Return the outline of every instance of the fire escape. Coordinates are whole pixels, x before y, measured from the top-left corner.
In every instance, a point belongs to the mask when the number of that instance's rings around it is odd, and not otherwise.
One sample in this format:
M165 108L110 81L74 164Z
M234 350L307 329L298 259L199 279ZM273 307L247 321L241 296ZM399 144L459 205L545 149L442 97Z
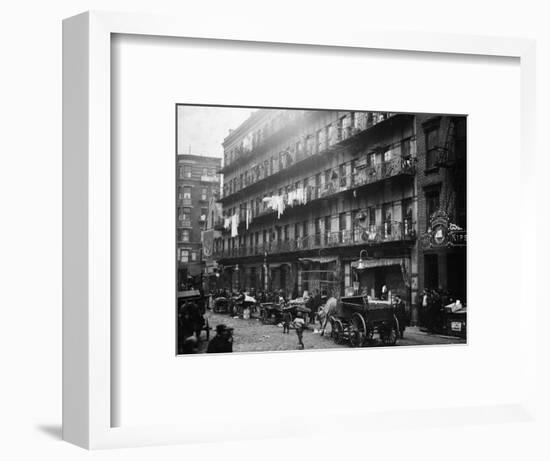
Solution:
M440 207L447 215L451 216L454 204L456 203L456 192L458 184L458 163L461 159L457 157L457 152L455 148L456 142L456 124L453 117L449 117L444 130L445 133L443 145L438 148L435 165L440 168L444 169L446 187L444 188L442 202Z

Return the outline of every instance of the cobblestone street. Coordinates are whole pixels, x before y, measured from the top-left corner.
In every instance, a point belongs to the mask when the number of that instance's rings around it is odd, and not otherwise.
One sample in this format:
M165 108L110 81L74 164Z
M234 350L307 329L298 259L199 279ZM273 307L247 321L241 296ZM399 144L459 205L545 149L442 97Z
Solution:
M215 326L222 323L234 329L234 341L233 348L234 352L248 352L294 350L299 350L297 335L292 328L289 334L283 334L283 328L276 325L265 325L258 319L245 320L237 318L232 318L226 315L209 312L206 315L212 328L211 337L215 334ZM406 328L404 339L398 340L397 345L402 346L460 344L466 344L465 340L453 337L429 334L422 332L416 327ZM318 322L315 326L311 325L304 331L303 340L306 349L348 348L349 344L337 344L330 338L330 324L327 328L326 334L322 336L314 330L319 327ZM208 343L203 342L201 346L201 352L205 352Z

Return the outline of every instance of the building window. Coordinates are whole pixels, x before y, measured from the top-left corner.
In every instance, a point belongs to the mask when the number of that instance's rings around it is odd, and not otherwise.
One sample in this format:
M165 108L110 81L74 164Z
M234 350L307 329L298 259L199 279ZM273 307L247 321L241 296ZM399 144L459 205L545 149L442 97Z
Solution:
M412 199L408 198L403 200L402 205L403 227L403 232L405 236L409 236L414 228L412 227L413 221L413 206Z
M382 214L383 220L383 232L384 238L389 238L392 234L392 204L386 204L384 205L383 206Z
M313 137L310 135L309 134L306 138L306 155L308 155L308 156L313 154Z
M426 169L432 169L436 167L438 148L439 129L437 127L425 132L426 152Z
M369 207L368 210L369 227L372 229L374 229L376 225L376 211L375 207Z
M197 259L197 252L193 251L192 253L191 251L191 259L192 261L196 261Z
M342 118L342 126L341 139L347 139L351 134L351 128L352 124L351 117L350 115L346 115L346 116Z
M411 155L411 138L408 138L401 141L401 154L402 158L409 158Z
M190 240L190 233L188 229L183 229L181 232L181 241L184 242L189 242Z
M187 186L183 188L183 198L186 199L191 199L191 187L187 187Z
M329 146L333 144L333 128L332 124L331 124L326 127L326 133L325 135L327 146Z
M434 213L439 210L440 206L440 193L439 188L435 189L427 190L425 193L427 220L427 227L429 227L431 218Z
M340 213L339 216L339 230L342 231L346 230L347 226L346 217L347 213Z
M317 141L317 152L321 152L324 148L324 143L323 134L322 130L318 130L316 135Z
M315 220L315 244L317 245L321 244L321 240L323 232L324 218L320 217Z
M183 263L188 263L189 261L189 250L181 249L180 248L179 261Z
M189 165L184 165L184 177L187 178L191 178L192 174L192 167Z
M202 176L208 176L208 169L205 167L203 167L202 170Z
M190 208L180 208L180 219L186 221L190 220L191 212Z
M336 141L338 142L342 140L343 138L344 127L344 123L345 117L343 117L338 120L337 126Z
M206 187L202 187L201 190L201 200L207 200L207 191L208 191Z

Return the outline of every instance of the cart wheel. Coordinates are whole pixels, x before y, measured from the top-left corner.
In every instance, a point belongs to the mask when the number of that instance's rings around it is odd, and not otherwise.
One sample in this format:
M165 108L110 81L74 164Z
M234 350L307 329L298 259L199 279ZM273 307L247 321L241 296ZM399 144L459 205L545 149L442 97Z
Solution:
M352 316L350 325L349 326L349 333L350 343L352 347L362 347L365 341L367 333L367 329L365 320L363 316L358 313L354 313Z
M343 325L341 321L337 319L334 320L333 329L334 333L333 337L336 344L340 344L343 342L344 336L344 330Z

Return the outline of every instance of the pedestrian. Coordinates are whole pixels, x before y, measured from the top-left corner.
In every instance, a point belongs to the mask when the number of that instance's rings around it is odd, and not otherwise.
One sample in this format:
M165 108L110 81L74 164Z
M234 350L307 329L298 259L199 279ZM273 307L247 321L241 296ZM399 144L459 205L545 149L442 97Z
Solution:
M220 324L216 326L216 336L208 343L207 353L228 353L233 352L233 334L232 336L233 329L228 327L224 324Z
M317 314L321 305L322 305L322 298L320 293L318 289L316 289L310 306L311 311L310 316L310 323L314 324L317 317Z
M407 321L407 317L406 310L404 302L398 294L395 297L395 306L394 304L395 313L399 326L399 331L400 339L404 339L404 332L406 325Z
M381 300L387 300L388 298L388 289L386 285L385 284L382 286L381 293Z
M304 349L303 336L303 331L305 326L305 322L300 311L299 313L298 311L297 316L294 320L294 325L298 339L299 345L301 349Z
M290 312L291 311L286 310L283 314L283 334L285 333L289 334L290 328L290 324L292 321L292 316Z
M422 315L422 324L429 330L431 329L430 318L428 310L428 300L429 298L427 289L424 289L422 293L421 299L420 304L421 302L421 307L420 311Z

